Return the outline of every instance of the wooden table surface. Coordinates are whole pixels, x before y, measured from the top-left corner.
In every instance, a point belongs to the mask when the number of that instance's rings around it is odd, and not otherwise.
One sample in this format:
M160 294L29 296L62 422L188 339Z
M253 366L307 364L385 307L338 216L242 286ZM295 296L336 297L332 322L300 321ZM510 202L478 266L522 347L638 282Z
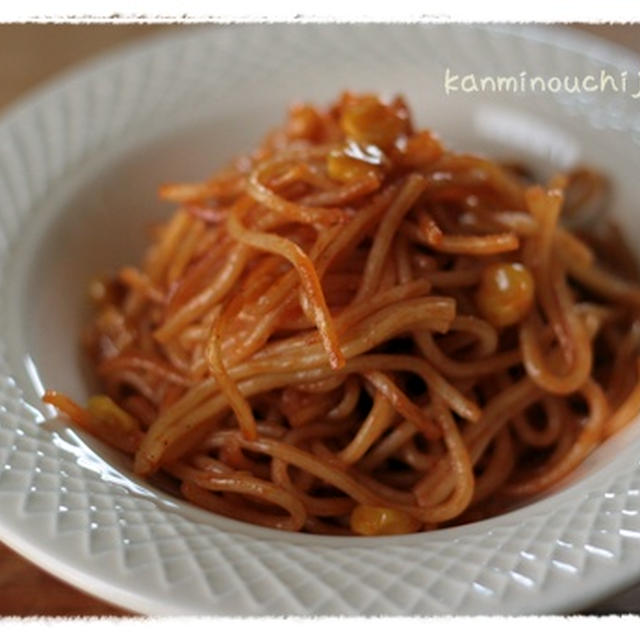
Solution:
M59 71L111 47L144 35L162 30L189 27L135 25L13 25L1 24L0 29L0 110L29 89ZM16 615L21 616L79 616L128 615L123 611L83 593L57 580L0 544L0 616ZM600 36L626 46L640 52L640 25L622 25L614 26L596 25L582 27ZM618 613L632 611L640 612L640 589L635 589L594 607L594 613Z

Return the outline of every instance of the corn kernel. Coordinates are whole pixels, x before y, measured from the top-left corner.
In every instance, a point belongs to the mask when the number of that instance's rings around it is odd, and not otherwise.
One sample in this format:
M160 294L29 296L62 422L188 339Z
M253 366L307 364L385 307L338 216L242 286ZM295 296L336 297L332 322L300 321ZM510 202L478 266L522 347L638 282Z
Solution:
M111 398L105 395L95 395L90 398L88 402L87 408L92 417L104 425L121 431L128 432L137 431L139 428L138 420L118 406Z
M363 505L357 505L352 511L350 519L350 525L353 532L362 535L372 536L375 535L392 535L413 533L420 529L421 523L407 513L395 509Z
M401 158L403 164L415 167L423 166L439 159L443 153L443 149L439 140L430 132L425 130L417 133L406 140Z
M373 145L360 145L352 141L340 148L332 150L327 156L327 172L329 177L340 182L350 182L371 175L381 178L383 166L387 161L382 151Z
M390 107L373 96L364 96L345 105L340 121L341 127L347 137L361 143L373 144L383 149L387 149L393 146L400 136L406 133L408 125L408 121Z
M485 268L482 274L476 297L476 301L482 315L494 326L500 328L518 323L529 313L534 301L535 286L533 277L526 267L518 263L494 263Z
M321 132L322 128L322 120L320 116L314 108L308 105L301 104L292 107L287 128L287 132L290 138L297 139L305 139L312 140L316 139Z

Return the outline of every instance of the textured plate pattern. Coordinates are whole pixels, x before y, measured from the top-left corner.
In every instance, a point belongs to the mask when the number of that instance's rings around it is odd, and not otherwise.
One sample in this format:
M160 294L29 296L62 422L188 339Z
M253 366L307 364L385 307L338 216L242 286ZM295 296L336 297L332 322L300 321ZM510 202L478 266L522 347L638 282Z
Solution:
M375 541L339 540L280 534L197 514L196 510L164 500L107 465L67 428L40 426L16 380L20 363L10 355L9 316L13 293L5 276L24 229L55 185L118 138L132 143L152 138L168 121L174 127L203 118L216 104L229 103L258 76L269 78L272 95L290 86L289 75L301 79L322 59L323 73L355 78L365 61L384 75L396 69L419 69L426 61L435 69L451 64L480 73L543 67L577 73L591 71L594 62L612 68L629 68L621 53L557 32L526 29L439 27L307 27L191 29L119 52L59 80L14 108L0 123L0 502L0 534L8 543L71 582L130 609L149 613L300 614L391 614L548 612L574 609L612 589L622 587L640 575L640 454L637 443L630 443L620 461L535 506L487 522L443 532ZM568 113L582 125L607 130L612 145L640 143L640 116L631 101L609 95L566 95L530 96L542 113Z

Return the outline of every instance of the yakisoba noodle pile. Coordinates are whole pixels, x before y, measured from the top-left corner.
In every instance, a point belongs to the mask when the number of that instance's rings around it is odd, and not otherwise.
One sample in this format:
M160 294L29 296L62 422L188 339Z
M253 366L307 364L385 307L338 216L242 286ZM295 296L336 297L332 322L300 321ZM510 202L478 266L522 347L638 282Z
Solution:
M269 135L260 148L202 183L163 185L160 196L178 205L175 215L157 232L142 268L126 267L114 279L93 282L92 295L98 307L87 340L107 395L92 397L85 409L55 391L44 398L89 433L134 456L134 470L140 475L169 474L189 501L224 516L280 529L328 534L382 534L415 532L486 517L551 487L579 464L598 444L626 425L640 410L638 361L640 292L632 259L602 212L607 192L605 180L585 168L554 177L546 186L534 185L524 169L446 150L429 130L416 130L402 98L385 103L372 95L345 94L326 112L307 105L293 107L285 126Z

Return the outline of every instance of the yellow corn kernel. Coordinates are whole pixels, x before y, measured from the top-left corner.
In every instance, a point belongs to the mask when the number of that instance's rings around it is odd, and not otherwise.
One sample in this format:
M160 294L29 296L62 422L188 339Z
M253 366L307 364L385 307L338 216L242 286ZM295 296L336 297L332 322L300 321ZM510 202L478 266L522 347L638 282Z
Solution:
M304 139L313 140L321 133L322 127L322 118L312 106L301 104L291 108L287 130L289 137L295 139Z
M139 424L136 418L131 415L118 406L111 398L105 395L95 395L90 398L88 402L87 408L92 417L99 421L102 424L124 432L130 432L139 430Z
M337 181L346 183L372 175L381 178L383 166L387 161L382 151L376 147L371 145L364 146L351 141L340 148L331 150L327 157L327 172L330 178Z
M439 159L443 153L443 148L440 142L431 132L425 130L417 133L408 138L405 143L401 158L403 164L415 167L423 166L431 163Z
M501 262L489 265L483 271L476 297L476 302L481 313L491 324L498 328L504 327L518 323L528 314L534 302L535 286L533 277L528 269L521 264Z
M340 121L341 128L347 137L361 143L375 145L383 149L387 149L393 146L400 137L407 131L408 121L374 96L364 96L344 106Z
M420 522L408 514L395 509L371 506L362 504L356 506L351 513L350 524L352 531L360 535L372 536L377 535L392 535L413 533L419 530L421 526Z

